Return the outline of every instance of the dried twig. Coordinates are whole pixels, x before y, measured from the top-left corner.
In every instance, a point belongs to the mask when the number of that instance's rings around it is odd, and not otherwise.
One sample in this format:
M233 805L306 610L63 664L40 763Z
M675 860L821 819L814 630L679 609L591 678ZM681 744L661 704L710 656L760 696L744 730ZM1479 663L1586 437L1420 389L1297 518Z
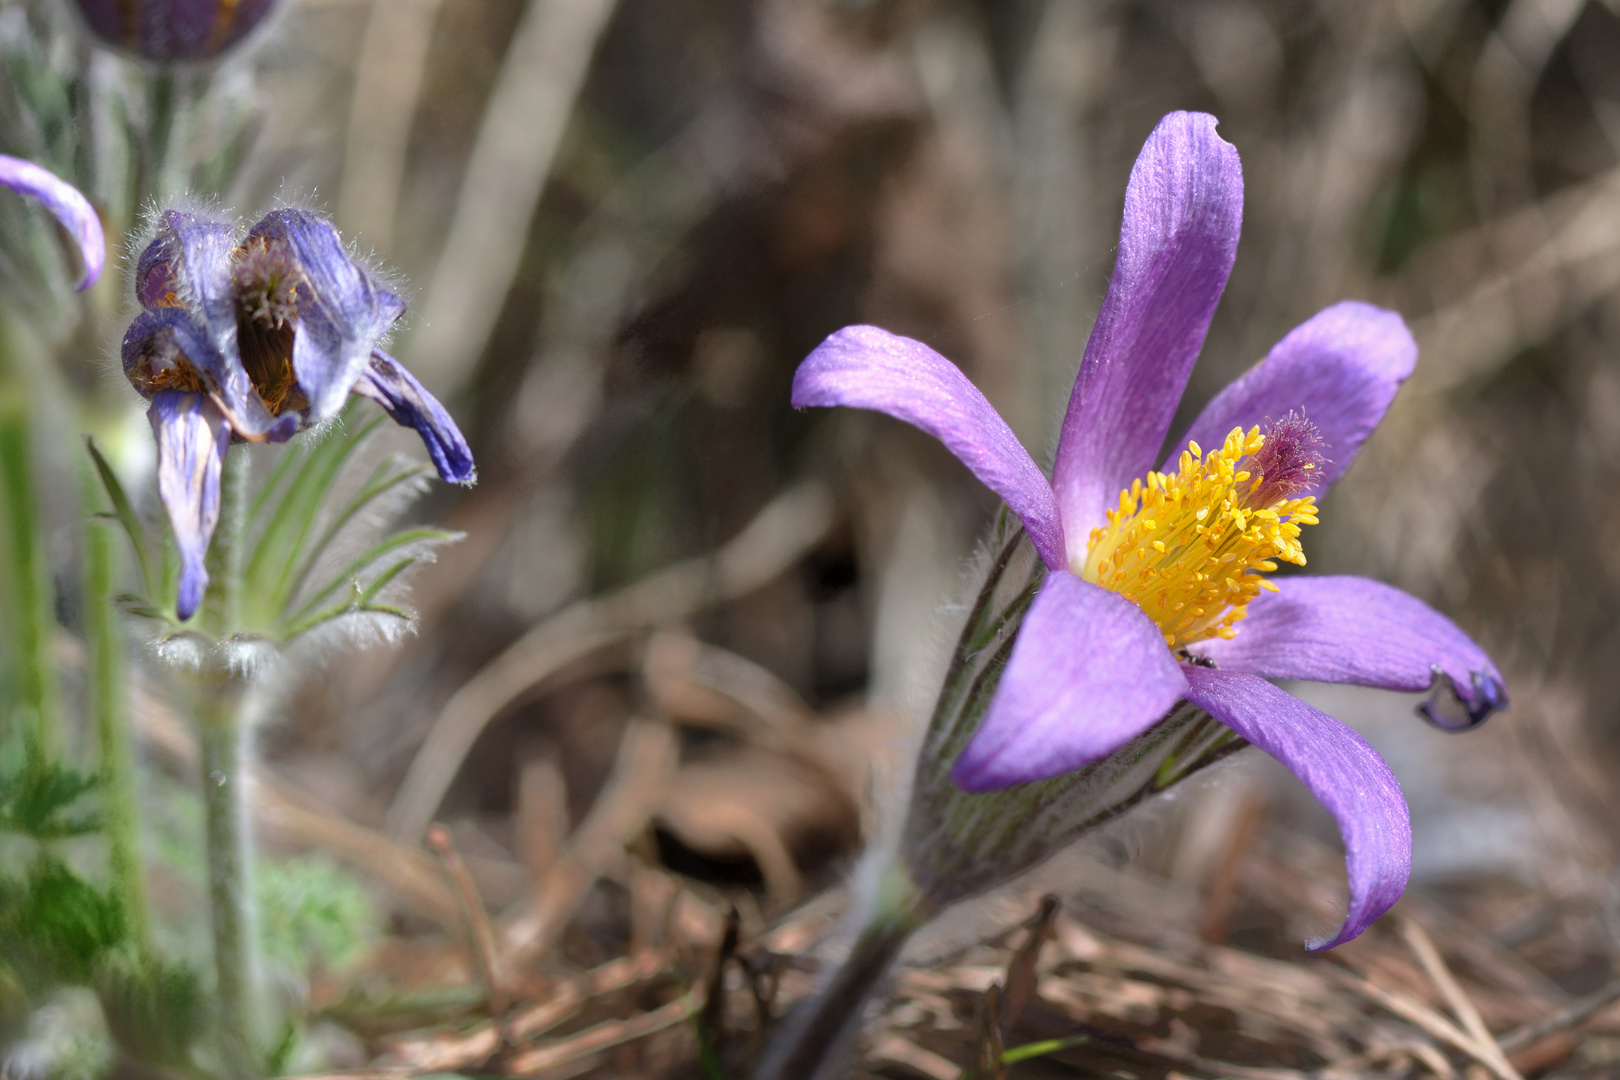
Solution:
M456 849L449 830L437 823L427 831L427 844L441 859L447 877L456 891L467 927L468 945L484 988L490 1012L497 1020L506 1014L509 1002L496 945L495 935L479 892Z
M677 621L704 607L745 595L777 576L817 543L834 521L832 501L820 484L808 483L788 490L768 504L739 534L712 555L676 564L606 597L577 603L527 632L466 683L447 702L417 754L388 815L390 833L397 838L413 840L423 832L479 734L501 710L557 670L607 644L643 630Z
M1607 1006L1620 1000L1620 979L1555 1011L1543 1018L1520 1026L1502 1036L1497 1042L1504 1052L1511 1053L1529 1046L1552 1034L1572 1028Z
M424 378L448 387L467 375L468 362L483 351L521 261L531 222L567 123L599 41L616 6L616 0L532 0L515 31L484 114L451 221L448 237L426 293L421 327L410 344L411 359Z
M517 967L544 953L566 924L591 884L622 851L623 846L643 831L677 765L679 746L675 731L665 722L636 717L627 725L611 775L586 817L570 838L567 846L539 884L531 901L505 923L502 935L504 961Z
M432 30L443 0L373 0L358 56L346 138L338 219L367 245L385 252L392 247L393 229L404 172L406 151L432 40Z
M1468 1055L1501 1080L1523 1080L1502 1057L1499 1051L1481 1045L1471 1036L1429 1007L1405 994L1386 989L1366 978L1342 968L1326 968L1344 985L1385 1010L1415 1025L1431 1036Z
M1455 1016L1480 1047L1492 1053L1498 1059L1495 1068L1499 1075L1518 1077L1518 1071L1509 1063L1476 1007L1452 974L1427 933L1415 919L1404 918L1397 922L1401 936L1415 955Z
M504 1071L511 1075L534 1077L544 1075L546 1071L574 1063L599 1052L637 1040L686 1022L702 1008L703 996L700 990L694 989L663 1006L627 1019L604 1022L561 1040L517 1054L508 1062Z

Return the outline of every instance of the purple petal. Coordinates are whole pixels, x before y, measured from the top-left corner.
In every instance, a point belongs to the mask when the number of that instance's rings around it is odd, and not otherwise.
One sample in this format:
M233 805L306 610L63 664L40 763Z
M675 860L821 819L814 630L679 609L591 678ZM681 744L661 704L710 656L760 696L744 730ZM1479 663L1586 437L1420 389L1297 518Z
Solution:
M1052 571L1027 614L987 716L954 767L953 778L965 791L980 792L1059 775L1104 757L1162 719L1188 685L1156 625L1130 601L1064 571Z
M1202 642L1192 650L1214 661L1218 667L1272 678L1355 684L1409 692L1431 689L1445 692L1423 707L1425 716L1444 728L1457 729L1473 726L1508 703L1501 675L1484 651L1448 619L1414 597L1385 584L1355 576L1299 577L1277 579L1278 593L1263 593L1250 603L1233 639ZM1443 711L1445 697L1460 709Z
M235 354L233 340L230 358L220 352L206 330L188 310L178 307L159 307L140 312L126 332L122 346L122 360L125 374L139 391L149 397L168 384L158 380L163 371L187 364L201 377L202 387L228 420L233 431L251 441L283 441L296 430L297 417L291 414L278 418L269 413Z
M1409 812L1398 782L1378 753L1354 730L1253 675L1186 667L1187 699L1286 766L1337 819L1345 847L1350 899L1344 925L1332 938L1307 944L1311 950L1329 949L1354 939L1397 901L1410 877L1412 841Z
M163 62L201 60L216 56L238 43L275 7L280 0L77 0L77 5L92 31L106 43L128 50L148 60Z
M229 442L229 427L221 411L205 396L166 390L154 395L148 416L157 442L159 493L170 520L181 562L176 616L182 621L189 620L200 605L209 580L205 565L207 550L218 520L221 467Z
M84 265L83 275L77 287L80 292L89 288L99 279L105 264L105 243L103 231L96 212L81 192L46 169L27 161L0 154L0 183L19 193L36 198L73 236Z
M1206 114L1180 112L1167 115L1150 136L1136 162L1128 185L1118 254L1110 284L1089 341L1068 406L1056 456L1054 484L1072 557L1082 557L1090 532L1123 488L1152 468L1234 260L1240 231L1243 187L1238 153L1215 134L1216 119Z
M1065 566L1063 535L1051 486L1004 420L955 365L922 343L870 326L849 326L831 335L802 362L793 380L792 403L797 408L842 406L877 410L905 421L936 437L1019 516L1046 565L1054 569Z
M398 424L415 429L421 437L440 476L447 482L469 484L475 481L475 469L471 451L457 425L440 403L401 365L386 353L376 350L366 371L355 384L355 392L376 400Z
M1234 426L1247 429L1269 418L1282 419L1293 409L1302 412L1316 427L1327 444L1325 454L1329 460L1313 490L1320 494L1350 466L1361 445L1385 414L1399 386L1413 371L1418 349L1400 314L1360 302L1348 301L1327 308L1288 334L1262 361L1224 389L1205 408L1165 464L1169 471L1190 438L1205 446L1219 446Z
M292 361L298 384L308 399L310 418L317 421L334 416L369 365L372 353L382 336L405 311L399 297L377 285L366 271L354 261L331 224L316 215L293 208L274 211L250 231L250 236L287 244L307 282L298 289L298 318Z

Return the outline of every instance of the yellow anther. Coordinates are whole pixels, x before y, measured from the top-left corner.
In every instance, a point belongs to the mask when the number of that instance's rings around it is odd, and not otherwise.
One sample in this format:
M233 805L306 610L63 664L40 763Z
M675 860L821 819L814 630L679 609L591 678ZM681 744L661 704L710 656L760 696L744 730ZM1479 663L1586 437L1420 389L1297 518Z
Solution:
M1305 557L1298 540L1301 525L1317 523L1314 497L1279 497L1268 505L1254 504L1265 477L1245 459L1263 449L1265 438L1258 428L1231 430L1220 447L1207 453L1194 441L1179 456L1176 473L1151 472L1120 492L1117 508L1106 511L1107 524L1092 530L1084 561L1072 567L1079 576L1121 593L1155 618L1170 648L1178 650L1203 639L1233 637L1250 601L1262 591L1278 588L1260 575L1276 570L1280 561L1304 565Z

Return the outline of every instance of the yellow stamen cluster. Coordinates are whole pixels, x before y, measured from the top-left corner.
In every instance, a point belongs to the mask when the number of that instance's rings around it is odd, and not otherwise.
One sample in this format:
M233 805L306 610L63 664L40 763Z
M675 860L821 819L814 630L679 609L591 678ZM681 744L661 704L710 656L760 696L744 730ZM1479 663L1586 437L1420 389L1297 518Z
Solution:
M1248 603L1263 589L1277 591L1261 574L1277 569L1277 559L1303 566L1306 561L1299 539L1301 525L1317 523L1314 496L1273 498L1268 505L1255 505L1267 496L1255 461L1267 438L1257 428L1232 430L1221 447L1206 456L1195 441L1182 453L1176 474L1153 472L1120 494L1118 508L1107 512L1107 525L1092 531L1083 567L1075 568L1079 576L1128 597L1159 625L1172 651L1211 637L1230 638Z

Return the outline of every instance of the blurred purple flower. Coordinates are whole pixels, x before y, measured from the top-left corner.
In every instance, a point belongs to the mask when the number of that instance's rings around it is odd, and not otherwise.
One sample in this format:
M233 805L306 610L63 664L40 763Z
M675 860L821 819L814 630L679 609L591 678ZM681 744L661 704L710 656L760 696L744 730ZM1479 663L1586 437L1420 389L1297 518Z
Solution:
M1131 173L1116 266L1070 398L1050 484L991 405L955 366L923 344L869 326L846 327L818 347L796 372L795 406L850 406L884 411L935 435L1018 514L1049 572L1025 617L993 702L952 774L962 788L979 792L1051 777L1099 760L1152 726L1181 698L1201 708L1288 767L1336 817L1345 841L1351 900L1343 928L1314 948L1329 948L1356 937L1399 898L1410 876L1411 831L1406 801L1385 762L1356 732L1265 681L1301 679L1433 693L1423 712L1444 728L1470 727L1507 703L1501 676L1485 653L1441 614L1394 588L1356 577L1264 579L1280 559L1303 565L1299 526L1315 522L1315 499L1349 466L1416 362L1416 346L1399 315L1354 301L1328 308L1286 336L1266 358L1211 400L1158 472L1152 468L1235 258L1241 220L1242 178L1236 150L1216 136L1213 116L1176 112L1151 134Z
M452 418L415 378L377 345L405 309L402 300L379 285L347 252L334 228L318 215L285 208L270 214L239 238L235 224L176 209L162 213L157 233L136 262L135 290L142 309L124 336L121 359L128 379L152 403L149 415L159 447L159 490L172 523L182 562L177 614L183 622L197 610L209 579L203 563L217 520L221 462L232 437L249 441L283 441L301 428L333 417L352 391L377 400L397 422L418 431L440 476L448 482L471 483L475 474L471 451Z
M99 279L105 263L105 241L99 218L87 199L74 187L43 168L27 161L0 154L0 184L22 194L36 198L72 235L84 264L83 274L77 287L80 292L87 289Z
M153 61L162 62L206 60L217 56L241 42L278 4L279 0L77 0L77 5L92 33L107 43Z

